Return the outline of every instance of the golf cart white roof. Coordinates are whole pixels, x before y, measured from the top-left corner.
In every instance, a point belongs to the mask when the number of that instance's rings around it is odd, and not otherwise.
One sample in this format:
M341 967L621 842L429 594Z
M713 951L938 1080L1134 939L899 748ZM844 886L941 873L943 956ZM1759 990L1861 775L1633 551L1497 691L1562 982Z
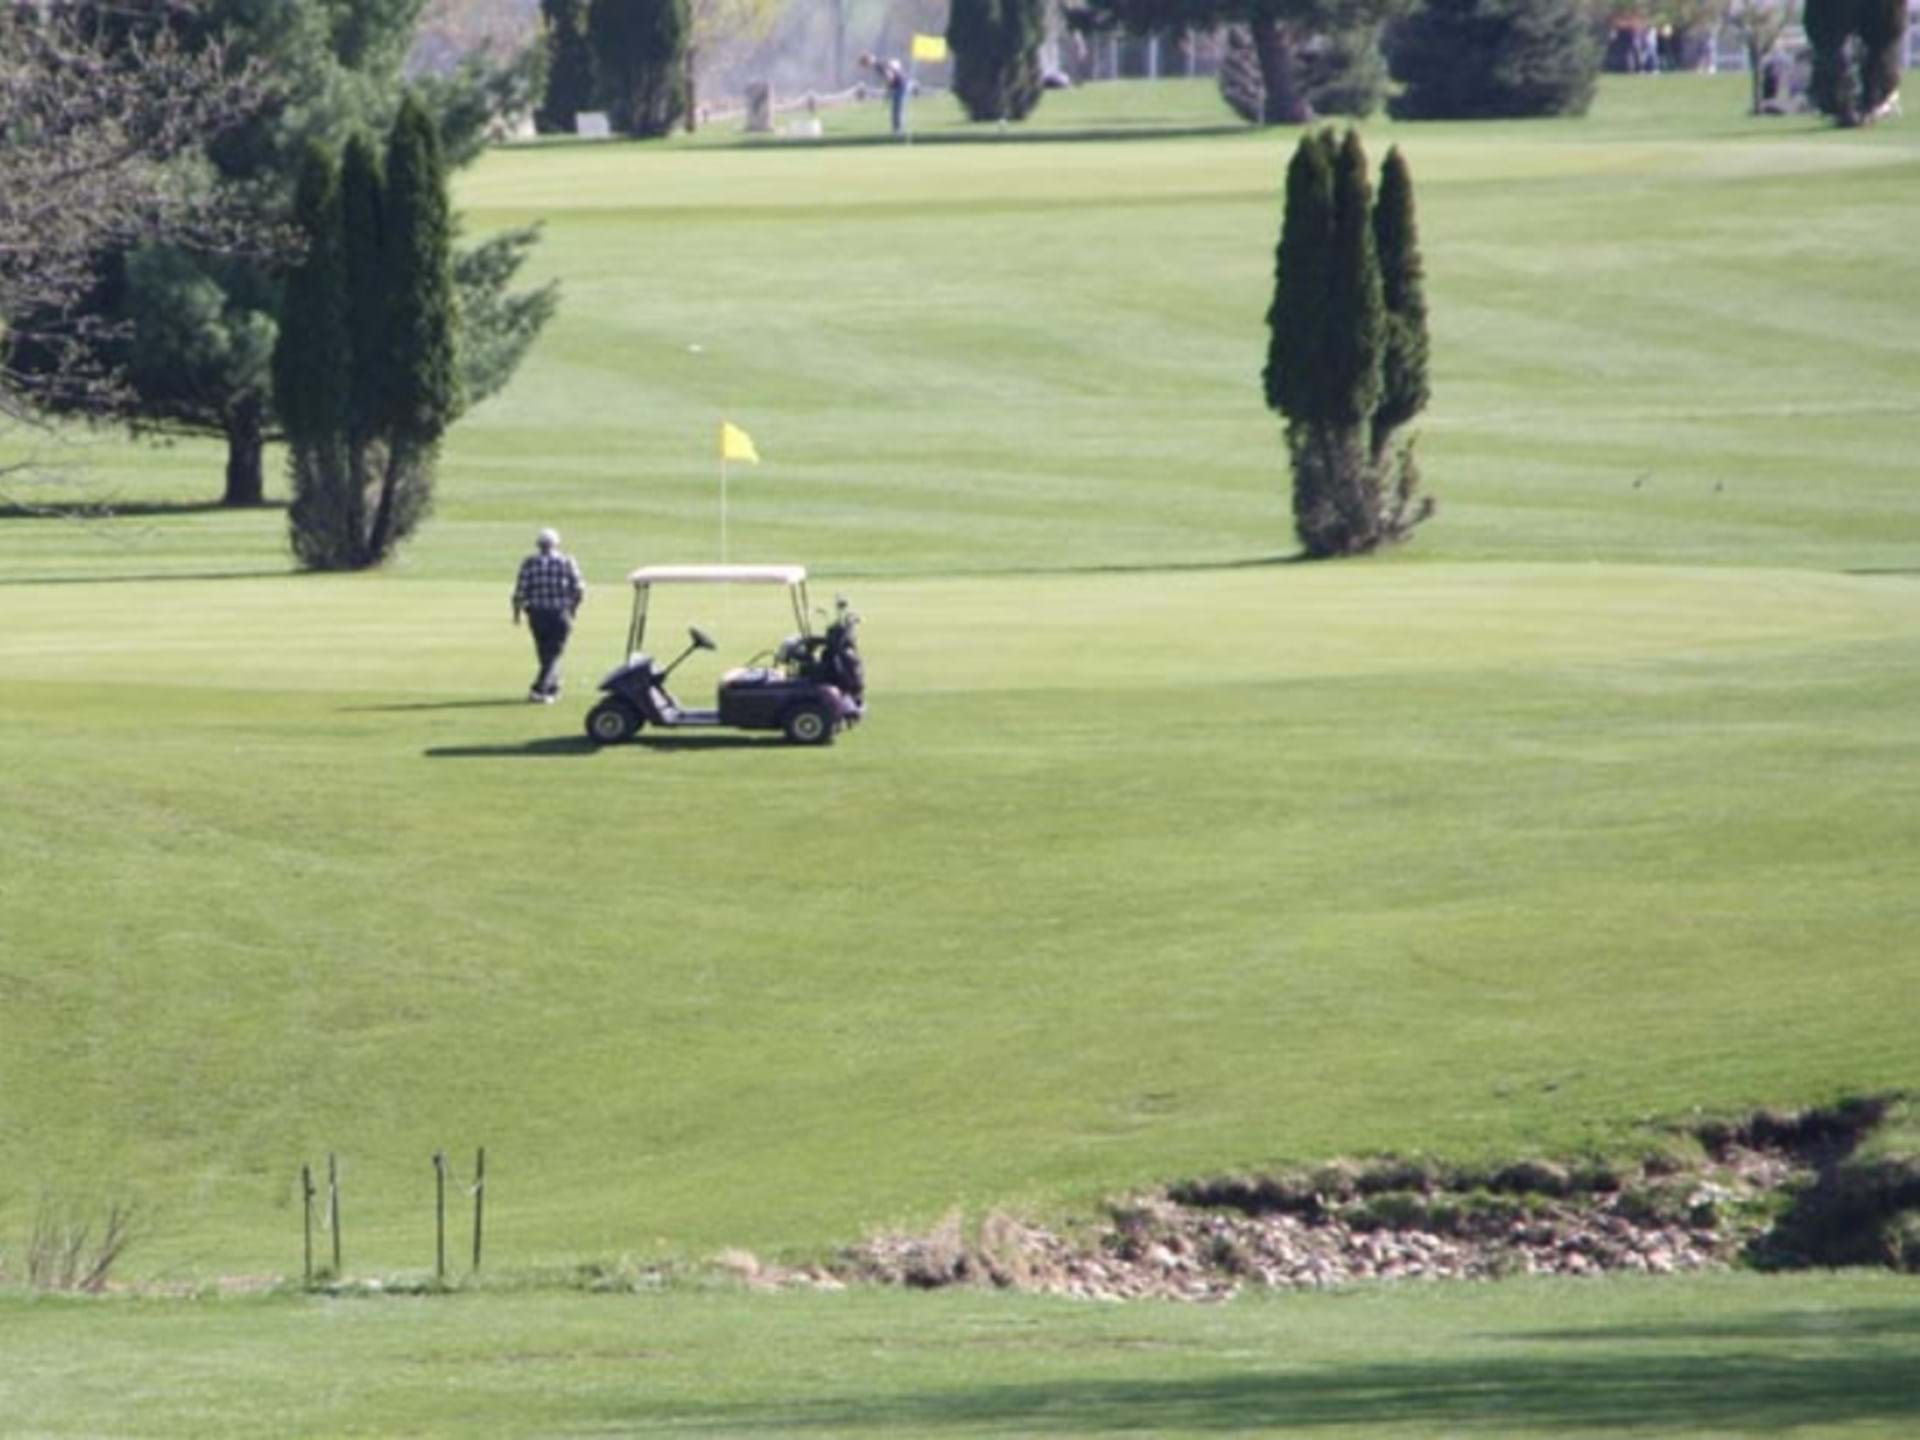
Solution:
M806 582L806 567L797 565L669 565L644 567L631 572L630 583L637 587L660 583L731 583L796 585Z

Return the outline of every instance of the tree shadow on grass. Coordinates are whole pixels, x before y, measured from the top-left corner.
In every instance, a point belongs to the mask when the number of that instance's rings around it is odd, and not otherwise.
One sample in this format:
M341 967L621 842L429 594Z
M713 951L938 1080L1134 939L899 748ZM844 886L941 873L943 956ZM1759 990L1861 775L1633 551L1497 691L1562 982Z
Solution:
M56 586L79 585L142 584L161 582L194 582L261 579L282 579L295 577L299 573L291 569L219 571L84 575L0 576L0 586Z
M476 699L349 706L341 707L340 713L386 713L516 707L524 707L529 703L523 698Z
M201 500L79 500L38 506L0 499L0 522L53 520L96 521L206 514L230 510L236 514L285 511L287 501L271 499L244 506L231 506L218 499Z
M1916 1295L1916 1304L1898 1307L1859 1307L1830 1310L1792 1310L1720 1320L1580 1329L1542 1330L1496 1337L1522 1342L1587 1343L1667 1343L1690 1340L1714 1340L1823 1341L1920 1336L1920 1295ZM1920 1373L1916 1373L1916 1385L1920 1387Z
M1915 1354L1905 1346L1864 1353L1836 1349L1824 1357L1762 1349L1679 1354L1624 1353L1605 1357L1530 1356L1448 1363L1343 1365L1174 1379L1065 1380L1058 1383L982 1386L897 1396L862 1394L764 1407L723 1406L686 1416L697 1425L734 1425L757 1431L852 1431L917 1433L988 1428L1038 1434L1282 1431L1318 1427L1399 1428L1408 1435L1508 1432L1518 1428L1577 1431L1784 1433L1806 1425L1920 1421Z
M457 745L430 747L422 752L428 758L445 759L522 758L580 758L599 754L602 748L583 735L570 736L547 736L515 744Z

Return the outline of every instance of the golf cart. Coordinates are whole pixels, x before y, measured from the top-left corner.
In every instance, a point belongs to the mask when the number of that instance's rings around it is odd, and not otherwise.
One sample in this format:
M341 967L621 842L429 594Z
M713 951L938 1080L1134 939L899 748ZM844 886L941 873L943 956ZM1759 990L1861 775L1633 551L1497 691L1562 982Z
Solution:
M830 744L839 732L859 722L864 712L864 667L855 642L859 615L839 598L833 620L817 635L812 627L804 566L701 565L644 567L630 574L635 599L624 664L605 675L598 688L606 694L586 715L586 735L599 744L629 741L646 725L667 729L722 728L752 731L778 731L795 744ZM697 650L716 650L716 642L701 627L689 627L689 647L663 667L643 650L652 588L664 584L737 584L786 586L798 630L776 649L753 656L746 666L727 671L719 682L716 709L684 707L666 687L672 672Z

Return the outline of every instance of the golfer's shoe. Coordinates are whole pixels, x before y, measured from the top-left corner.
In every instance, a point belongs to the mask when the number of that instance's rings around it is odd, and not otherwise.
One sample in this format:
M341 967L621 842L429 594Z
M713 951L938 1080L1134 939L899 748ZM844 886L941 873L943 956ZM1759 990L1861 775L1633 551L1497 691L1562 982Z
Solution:
M531 688L526 696L528 703L546 703L547 699L546 695L537 688Z

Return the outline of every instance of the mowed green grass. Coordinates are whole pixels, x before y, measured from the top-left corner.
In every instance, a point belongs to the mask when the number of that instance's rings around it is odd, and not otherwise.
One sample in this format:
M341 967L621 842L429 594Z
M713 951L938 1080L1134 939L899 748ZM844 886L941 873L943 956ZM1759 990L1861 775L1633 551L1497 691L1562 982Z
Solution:
M1252 1298L1229 1306L1099 1306L989 1294L740 1295L683 1292L643 1297L517 1293L338 1301L285 1298L153 1303L0 1302L0 1395L10 1432L38 1435L246 1436L259 1435L1201 1435L1274 1433L1353 1437L1706 1435L1909 1436L1920 1325L1910 1286L1884 1275L1392 1287L1322 1296Z
M1652 1119L1915 1084L1920 671L1913 132L1743 120L1737 78L1611 85L1588 122L1368 129L1413 159L1431 275L1437 393L1420 452L1442 514L1404 553L1350 566L1292 567L1276 431L1256 391L1287 136L1222 130L1204 87L1105 87L1043 108L1059 143L935 133L929 145L543 146L494 154L460 183L473 230L547 216L538 269L563 280L563 314L515 386L453 433L436 517L388 574L290 576L279 515L169 510L217 490L217 455L102 445L46 492L133 508L111 524L0 520L0 1246L14 1256L44 1192L71 1206L133 1196L148 1216L129 1274L181 1283L298 1271L298 1164L342 1156L351 1274L419 1274L432 1258L432 1152L489 1147L489 1270L509 1277L589 1259L696 1260L725 1245L798 1256L957 1209L1076 1213L1123 1189L1193 1174L1386 1149L1463 1157L1634 1146ZM1782 1285L1544 1286L1167 1311L858 1299L465 1297L446 1306L6 1307L0 1333L39 1348L0 1392L30 1430L239 1429L283 1402L310 1433L441 1426L499 1402L499 1429L767 1428L795 1396L814 1429L1254 1428L1283 1413L1347 1430L1696 1428L1910 1420L1911 1286L1869 1279ZM716 558L714 427L724 413L753 432L767 463L732 473L733 559L804 561L867 612L874 717L835 751L692 743L591 753L576 740L589 679L621 653L630 565ZM596 583L558 708L514 704L531 666L505 611L512 567L538 524L559 523ZM733 664L788 628L770 594L678 598L661 624L707 624ZM638 1380L606 1326L660 1326L675 1358ZM152 1407L121 1410L73 1368L100 1345ZM353 1400L287 1364L313 1346L357 1379ZM1696 1346L1665 1330L1695 1311L1724 1328ZM1594 1326L1605 1339L1488 1339ZM930 1357L876 1381L909 1343Z

